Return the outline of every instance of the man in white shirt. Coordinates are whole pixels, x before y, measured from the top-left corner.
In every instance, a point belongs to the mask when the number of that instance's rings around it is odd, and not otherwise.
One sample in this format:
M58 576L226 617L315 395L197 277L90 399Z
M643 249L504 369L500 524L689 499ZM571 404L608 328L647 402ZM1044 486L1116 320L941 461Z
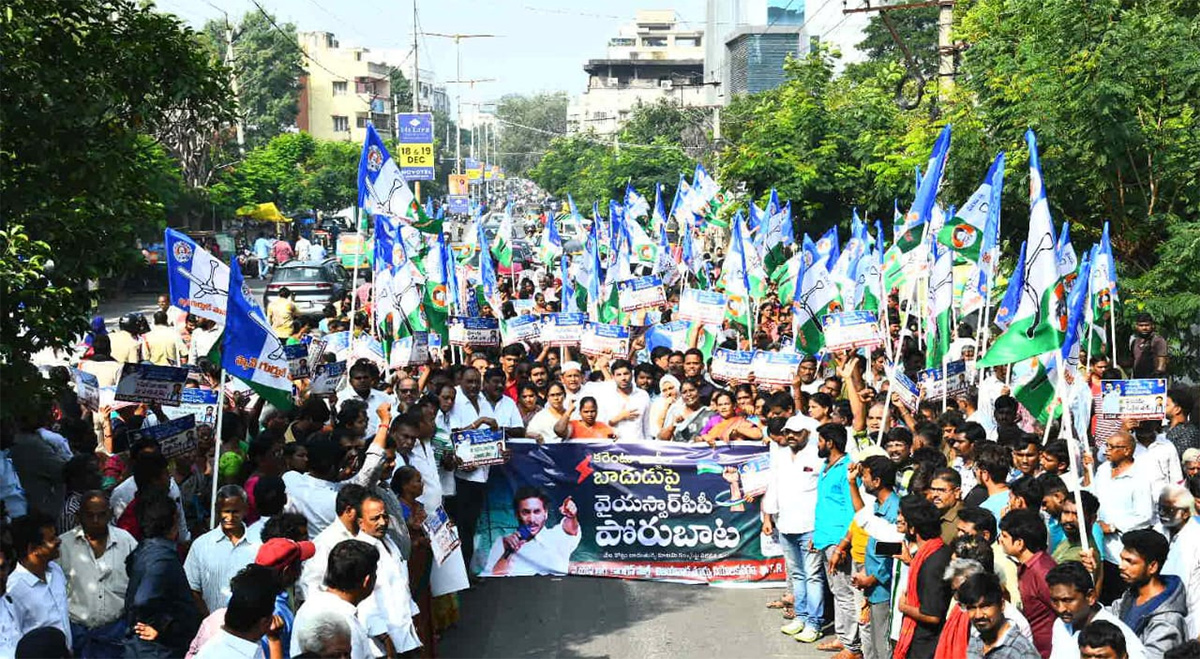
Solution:
M367 427L364 435L369 438L373 437L380 424L380 420L377 413L379 406L386 402L390 402L390 397L385 393L374 388L379 378L378 368L370 360L360 359L349 368L349 385L338 392L334 412L335 416L344 401L351 399L356 399L364 402L367 408Z
M191 546L184 564L184 568L198 609L205 618L209 613L225 606L229 599L231 579L244 567L254 562L260 544L246 538L244 519L247 508L247 494L239 485L226 485L216 492L216 509L219 525L196 539Z
M265 657L260 641L265 637L271 649L271 656L283 656L284 650L280 634L283 630L283 625L277 625L274 620L275 602L282 585L275 570L269 567L252 564L235 575L230 586L231 594L224 612L222 625L215 635L209 638L195 655L195 659L223 659L228 658L261 659Z
M1178 449L1161 434L1161 423L1156 420L1144 420L1137 425L1133 432L1137 443L1134 450L1134 456L1140 470L1151 483L1151 493L1156 500L1166 486L1179 484L1183 482L1182 466Z
M814 528L818 478L824 466L824 460L818 456L816 437L817 422L803 414L788 419L784 426L786 442L782 449L772 452L769 484L762 501L763 533L768 535L777 530L783 547L794 599L795 619L781 630L793 636L804 633L809 627L813 630L808 636L819 635L824 594L819 555L809 549Z
M580 542L580 527L577 517L577 508L571 497L567 497L559 508L562 520L558 526L547 528L549 501L549 496L533 487L523 486L514 495L514 508L519 525L516 532L496 539L487 558L482 576L566 575L569 568L571 554Z
M1127 659L1145 659L1144 648L1137 634L1097 602L1098 595L1091 574L1079 562L1068 561L1051 568L1046 575L1046 582L1049 589L1052 607L1058 619L1053 622L1050 659L1079 659L1081 655L1077 641L1080 631L1094 621L1106 621L1120 629L1125 640Z
M609 369L611 381L595 383L587 387L587 395L594 396L599 404L598 419L612 427L621 441L647 440L651 438L649 413L650 398L647 392L634 386L632 366L628 360L618 359L613 361Z
M308 645L313 635L313 628L331 614L339 617L350 629L351 642L350 659L370 659L374 656L372 644L365 627L356 615L356 607L371 595L374 589L380 555L376 548L362 541L351 539L338 543L328 554L327 567L321 588L310 593L296 615L293 623L289 656L297 656L302 652L301 643Z
M296 241L295 248L296 258L301 261L306 261L310 260L312 243L305 236L301 235Z
M116 656L123 653L123 641L127 626L122 616L128 582L126 560L138 543L129 533L110 524L111 514L107 496L99 490L84 493L77 514L79 525L61 536L59 564L67 577L68 605L75 655L80 656Z
M560 377L566 392L564 400L564 408L571 409L575 405L572 419L579 419L578 402L583 396L584 381L581 363L574 361L568 361L563 363Z
M1162 570L1162 575L1174 575L1181 579L1186 593L1188 636L1196 639L1200 634L1200 520L1196 516L1196 500L1187 488L1177 485L1168 485L1163 489L1158 502L1158 519L1170 537L1170 547L1167 559Z
M355 538L376 547L380 556L375 587L371 596L359 605L359 616L364 622L370 635L375 638L385 635L390 639L395 654L403 654L422 646L412 619L416 613L413 598L410 590L408 566L400 550L388 535L389 518L384 500L372 494L367 494L360 503L358 511L359 532ZM386 654L386 645L376 643L376 654Z
M63 632L70 647L72 640L67 593L67 578L55 560L60 556L60 541L55 532L55 521L47 516L36 512L14 520L10 525L13 547L18 564L8 578L6 598L10 603L21 636L39 627L54 627Z
M479 371L470 367L462 372L461 390L456 397L453 416L459 419L475 419L469 425L452 430L472 430L487 425L493 430L503 430L507 437L524 437L524 427L520 414L513 400L504 395L506 377L501 368L489 368L481 382ZM451 513L459 527L464 559L470 564L474 553L474 537L476 525L486 497L486 484L491 468L484 466L474 469L457 471L456 495L453 502L455 510Z
M316 550L313 558L303 563L300 579L298 583L301 595L307 599L318 590L324 578L328 563L328 557L335 546L345 540L354 539L359 532L358 511L362 501L368 495L365 486L352 484L344 487L336 494L335 509L338 517L312 540Z
M1135 463L1134 456L1134 439L1128 432L1120 431L1110 437L1106 446L1107 461L1098 467L1089 488L1100 502L1098 523L1104 533L1105 543L1104 551L1105 569L1101 598L1120 595L1124 589L1124 583L1120 580L1119 561L1123 545L1120 535L1129 531L1151 527L1155 521L1154 501L1151 491L1151 484Z
M308 442L308 473L286 471L283 476L289 501L287 511L302 513L307 520L310 538L314 538L333 522L338 513L335 501L339 491L344 487L351 484L366 486L374 481L385 456L386 433L377 431L371 444L367 448L361 467L355 475L345 480L337 480L343 459L343 453L337 443L326 437ZM391 404L385 402L376 411L381 426L386 430L391 418L390 414Z

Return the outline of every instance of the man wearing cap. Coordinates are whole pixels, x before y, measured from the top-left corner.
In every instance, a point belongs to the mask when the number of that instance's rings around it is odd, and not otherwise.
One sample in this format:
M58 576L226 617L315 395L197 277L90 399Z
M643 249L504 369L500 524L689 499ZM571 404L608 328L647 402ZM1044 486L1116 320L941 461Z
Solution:
M582 392L584 383L582 367L578 361L568 361L563 364L561 372L561 378L566 394L563 404L567 410L575 410L572 415L572 419L579 419L578 403L583 396Z
M795 619L780 630L804 642L812 642L819 638L824 599L824 594L819 555L809 549L814 528L818 478L825 463L817 453L816 433L817 423L806 416L792 416L784 426L786 441L784 448L771 453L771 478L762 502L763 534L769 535L778 528L794 599Z
M288 601L288 593L300 577L302 563L313 557L316 551L314 543L306 540L298 542L287 538L271 538L259 547L254 563L261 566L272 568L278 573L282 589L276 596L273 614L282 621L282 627L278 635L282 643L284 659L287 659L294 619L294 615ZM226 609L224 607L214 611L204 619L185 656L189 659L194 656L219 632L224 621ZM265 635L261 641L264 656L270 656L269 641Z

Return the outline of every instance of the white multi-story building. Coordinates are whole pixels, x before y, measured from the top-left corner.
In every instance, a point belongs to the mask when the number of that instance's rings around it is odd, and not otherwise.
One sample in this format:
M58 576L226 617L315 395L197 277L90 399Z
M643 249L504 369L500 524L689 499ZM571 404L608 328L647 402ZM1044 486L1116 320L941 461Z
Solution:
M593 131L599 134L614 134L639 103L652 103L665 98L684 106L706 105L703 81L705 44L703 30L682 29L674 10L638 10L633 23L621 27L617 35L609 40L605 58L588 60L583 67L589 78L587 89L581 94L572 98L568 106L567 123L569 132Z
M367 123L372 122L378 131L392 131L394 112L390 86L390 67L378 59L369 49L358 47L341 47L331 32L298 32L298 44L308 56L305 62L306 72L302 75L297 127L319 138L361 142L365 139Z

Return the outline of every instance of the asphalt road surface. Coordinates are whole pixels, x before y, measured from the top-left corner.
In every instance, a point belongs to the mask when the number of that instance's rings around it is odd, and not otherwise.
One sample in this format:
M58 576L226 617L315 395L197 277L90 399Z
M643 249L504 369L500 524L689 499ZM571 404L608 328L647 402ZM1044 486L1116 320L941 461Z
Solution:
M485 579L461 596L461 619L456 627L446 631L438 647L438 656L451 658L496 657L556 657L579 658L620 657L658 658L677 657L831 657L833 653L819 652L814 644L799 643L778 630L784 622L779 611L765 609L765 603L781 595L783 589L743 589L581 577L515 577Z

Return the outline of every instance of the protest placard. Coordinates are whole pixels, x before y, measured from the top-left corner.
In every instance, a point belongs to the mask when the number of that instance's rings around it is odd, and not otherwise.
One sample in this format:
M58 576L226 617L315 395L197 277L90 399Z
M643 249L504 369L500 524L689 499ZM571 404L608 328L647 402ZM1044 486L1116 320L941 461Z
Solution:
M456 527L450 519L443 506L438 506L434 512L426 517L423 526L429 538L435 560L439 565L445 562L461 544Z
M723 322L726 311L727 300L725 296L717 292L688 288L682 291L680 302L678 318L701 323L719 325Z
M883 340L875 313L868 311L851 311L829 314L822 318L826 352L830 353L861 348L869 348L882 345Z
M544 316L540 329L540 341L544 346L558 347L562 346L573 347L579 344L583 330L588 318L587 314L581 313L555 313Z
M792 384L800 363L803 358L801 354L793 352L779 352L758 350L755 354L751 364L750 371L754 374L756 383L762 385L776 385L787 386Z
M629 337L629 328L624 326L603 324L588 321L584 327L580 341L580 350L584 355L595 356L610 353L619 358L624 358L628 351Z
M953 397L965 392L969 387L966 371L966 363L962 360L946 363L944 378L942 368L934 368L922 370L917 378L925 400L940 400L943 396Z
M397 368L426 364L430 361L429 338L431 333L423 332L414 332L408 336L399 338L392 342L390 353L390 367Z
M336 393L340 388L347 370L346 360L332 363L320 363L314 367L309 387L309 393L313 395L322 395Z
M373 362L381 371L386 370L387 364L382 343L377 339L366 334L356 337L352 355L354 361L365 358Z
M99 410L100 406L100 395L98 379L94 374L88 373L78 369L74 369L75 389L80 403L86 408L94 412Z
M312 339L308 345L308 365L314 365L319 363L326 350L328 342L323 339ZM311 369L310 375L305 377L311 377Z
M334 354L337 359L345 359L351 346L351 338L348 331L342 331L325 335L326 346L324 351Z
M750 459L738 466L741 494L744 499L756 498L765 494L771 480L770 475L770 455L761 455Z
M712 352L711 374L714 379L724 381L737 380L743 382L747 380L755 353L755 351L738 351L718 348Z
M525 299L516 298L511 300L513 307L515 313L519 315L525 315L533 313L536 302L533 298Z
M194 450L197 444L195 416L189 415L152 426L131 431L129 438L131 444L143 439L151 439L157 442L161 450L163 457L169 460L186 454Z
M173 407L179 406L185 381L188 375L188 369L184 367L161 366L157 365L128 363L123 365L116 389L114 400L139 403L156 404Z
M541 317L533 315L522 315L502 321L503 344L507 345L518 342L536 340L540 337L541 329Z
M180 406L167 414L172 418L177 419L182 418L188 415L194 415L196 426L208 426L212 428L215 424L219 392L213 390L193 387L183 389Z
M462 462L461 467L471 468L503 463L505 461L502 454L505 445L504 434L502 430L492 430L488 427L472 430L465 430L452 433L451 437L456 455Z
M914 413L917 411L921 396L920 388L904 373L897 369L891 378L891 388L893 399Z
M1165 416L1165 409L1167 388L1166 379L1136 379L1132 380L1103 380L1101 386L1101 414L1106 418L1117 418L1139 420L1162 420Z
M309 346L302 344L284 345L284 354L288 362L289 379L295 380L309 378L311 374L309 357L310 353Z
M625 312L630 312L641 309L657 308L665 304L665 295L660 277L654 276L644 276L618 282L618 299L621 310Z
M487 347L500 345L500 334L498 321L494 318L453 316L448 319L448 331L450 344L457 346L474 346Z

